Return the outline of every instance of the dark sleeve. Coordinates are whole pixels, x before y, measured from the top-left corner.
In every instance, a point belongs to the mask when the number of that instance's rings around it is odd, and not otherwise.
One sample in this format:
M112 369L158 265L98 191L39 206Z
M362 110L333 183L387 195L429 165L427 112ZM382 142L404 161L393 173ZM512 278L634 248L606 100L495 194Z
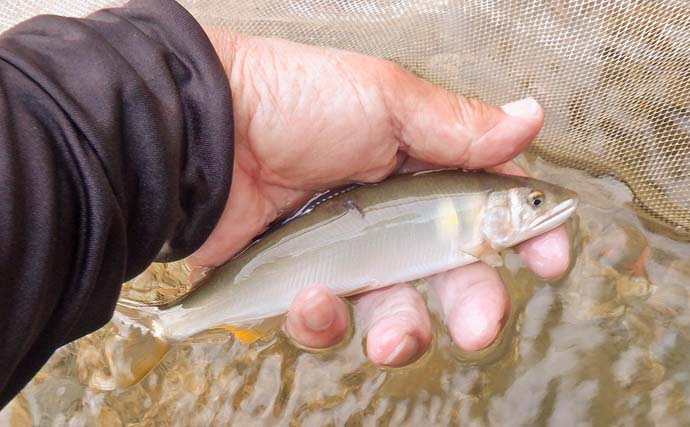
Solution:
M122 282L141 272L154 259L174 260L190 254L207 238L223 210L229 190L232 164L232 116L229 84L215 51L202 29L182 7L170 0L134 0L123 8L98 11L84 20L45 15L25 22L0 35L0 305L0 408L29 381L57 347L99 328L110 319Z

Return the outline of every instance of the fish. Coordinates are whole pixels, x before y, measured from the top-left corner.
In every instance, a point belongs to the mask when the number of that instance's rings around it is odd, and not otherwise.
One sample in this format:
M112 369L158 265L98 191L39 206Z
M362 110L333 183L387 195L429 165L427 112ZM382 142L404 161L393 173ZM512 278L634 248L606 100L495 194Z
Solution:
M207 330L226 329L243 342L252 342L262 335L252 327L263 320L286 313L293 299L306 285L325 284L336 294L344 297L404 282L412 281L476 262L499 266L502 262L500 252L563 224L577 210L578 194L563 187L531 178L451 169L443 169L396 175L377 183L352 186L320 195L276 227L271 228L228 262L211 272L200 285L183 298L165 306L144 307L119 303L118 310L122 316L146 326L154 338L156 354L167 351L167 343L181 341ZM156 360L148 351L147 362L133 370L142 373ZM128 367L125 382L141 377Z

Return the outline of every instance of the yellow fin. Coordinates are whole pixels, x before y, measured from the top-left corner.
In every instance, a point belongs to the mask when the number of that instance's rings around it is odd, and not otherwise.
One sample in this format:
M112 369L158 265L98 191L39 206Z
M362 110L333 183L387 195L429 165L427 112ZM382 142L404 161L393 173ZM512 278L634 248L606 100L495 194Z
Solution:
M230 325L219 325L210 329L223 329L228 331L232 333L241 343L245 344L249 344L253 343L262 337L262 334L258 331L250 328L246 328Z

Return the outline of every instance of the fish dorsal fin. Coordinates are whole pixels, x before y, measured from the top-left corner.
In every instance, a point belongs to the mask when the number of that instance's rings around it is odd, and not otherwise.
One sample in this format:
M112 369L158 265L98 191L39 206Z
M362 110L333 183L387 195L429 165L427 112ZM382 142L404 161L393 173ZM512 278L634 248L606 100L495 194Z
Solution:
M231 332L241 343L246 344L250 344L255 342L260 339L263 335L260 331L250 328L231 325L219 325L210 329L222 329Z

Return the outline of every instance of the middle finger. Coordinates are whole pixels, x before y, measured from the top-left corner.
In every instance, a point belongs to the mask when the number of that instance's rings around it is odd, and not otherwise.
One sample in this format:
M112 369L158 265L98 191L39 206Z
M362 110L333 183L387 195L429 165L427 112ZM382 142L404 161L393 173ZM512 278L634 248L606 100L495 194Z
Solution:
M478 351L488 346L495 340L502 328L510 305L508 293L497 271L493 268L481 262L472 264L433 276L428 279L439 298L448 329L456 345L467 351Z

